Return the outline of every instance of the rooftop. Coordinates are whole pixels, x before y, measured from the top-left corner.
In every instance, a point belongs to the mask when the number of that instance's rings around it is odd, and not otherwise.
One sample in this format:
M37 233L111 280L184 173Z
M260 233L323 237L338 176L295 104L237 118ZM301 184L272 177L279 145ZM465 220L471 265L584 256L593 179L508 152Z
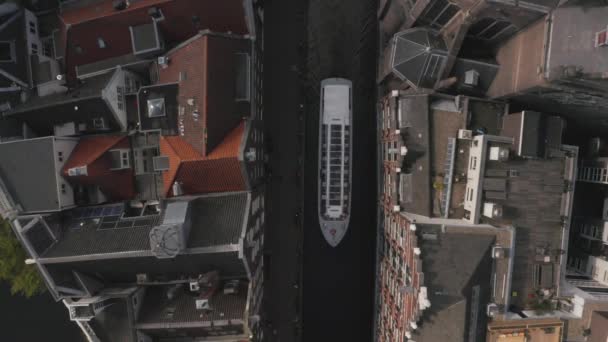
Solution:
M407 148L406 156L398 157L402 161L400 186L401 210L408 212L433 217L463 218L464 214L463 201L465 191L469 152L470 140L458 139L460 129L465 129L475 131L482 130L490 134L498 133L505 105L501 103L479 100L462 96L456 97L441 95L403 94L395 101L391 102L392 112L401 116L398 122L401 138L401 144ZM449 208L447 214L444 209L445 199L449 192ZM449 169L452 173L451 182L447 182Z
M117 258L121 254L115 254L129 252L131 257L144 257L153 255L150 246L150 231L161 223L164 214L164 210L159 214L152 209L140 209L141 215L122 203L108 205L76 208L62 214L60 239L44 253L43 258L72 257L80 256L84 260L89 255L106 254L110 257ZM190 218L191 227L187 242L187 248L233 245L238 244L246 220L248 193L241 193L217 194L193 198L188 201L190 208Z
M147 330L163 329L168 327L175 328L185 328L208 327L213 324L218 325L225 323L236 326L244 326L247 303L247 285L242 283L236 294L224 294L221 287L209 299L210 310L196 310L195 300L199 298L185 288L179 289L173 299L167 299L167 287L157 286L151 286L147 288L140 316L136 324L136 329Z
M529 143L540 148L523 147L522 150L534 155L535 159L512 156L505 160L487 160L481 163L483 168L481 176L483 179L480 185L481 197L479 201L484 207L480 222L498 226L516 226L516 235L514 269L512 284L513 304L522 307L530 306L530 300L538 289L550 289L555 292L558 287L564 252L566 245L564 229L568 227L569 220L564 221L564 217L568 218L570 214L573 190L568 184L572 181L576 166L577 149L563 146L552 146L553 139L544 139L544 144L539 144L533 138ZM488 203L500 207L502 212L495 217L485 210ZM534 121L533 130L539 136L545 126L540 127ZM524 134L519 139L525 142L528 128L522 125ZM507 148L518 150L514 145L506 144ZM542 157L537 153L543 150ZM506 131L510 125L505 125Z
M48 137L42 138L15 141L0 143L0 175L15 201L21 205L24 212L58 211L65 205L71 205L60 200L60 163L56 157L57 144L58 140L72 148L76 145L76 140L69 138L61 138Z
M104 100L102 92L116 73L111 71L97 76L88 78L78 86L64 93L57 93L44 96L31 95L27 101L4 113L4 116L13 117L26 122L30 128L40 135L54 135L53 125L69 122L76 122L91 121L96 118L103 117L106 121L110 130L120 130L120 123L116 120L112 111Z
M418 329L412 334L414 340L422 342L434 342L443 340L456 341L483 341L487 322L486 305L490 302L492 294L493 260L491 254L492 248L496 241L496 235L484 233L475 233L475 230L463 231L456 228L442 233L440 226L429 226L417 225L419 234L418 244L421 250L422 270L424 274L424 281L422 285L427 288L428 298L431 304L422 314ZM431 239L428 235L435 235Z
M74 67L133 53L133 46L129 27L152 23L151 11L155 11L157 17L162 15L163 19L158 22L159 30L169 48L193 36L201 29L208 29L219 32L234 32L240 34L248 34L244 7L241 0L230 0L218 2L178 0L157 0L132 2L126 9L118 10L114 9L112 0L84 1L84 6L78 3L63 6L60 16L63 23L62 30L64 39L70 42L66 47L66 61L68 78L74 80L75 72ZM105 45L99 45L98 39L104 40ZM230 13L230 15L217 15L217 13ZM91 36L91 31L97 34ZM105 48L110 45L111 49Z

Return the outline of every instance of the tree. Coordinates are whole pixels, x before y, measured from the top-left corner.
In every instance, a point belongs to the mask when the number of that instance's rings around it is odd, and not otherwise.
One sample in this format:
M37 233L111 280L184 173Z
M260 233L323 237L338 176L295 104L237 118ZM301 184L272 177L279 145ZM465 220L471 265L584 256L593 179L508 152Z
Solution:
M0 219L0 281L7 281L11 286L11 294L20 294L29 297L39 294L45 291L45 285L34 265L25 265L26 255L10 226L9 223Z

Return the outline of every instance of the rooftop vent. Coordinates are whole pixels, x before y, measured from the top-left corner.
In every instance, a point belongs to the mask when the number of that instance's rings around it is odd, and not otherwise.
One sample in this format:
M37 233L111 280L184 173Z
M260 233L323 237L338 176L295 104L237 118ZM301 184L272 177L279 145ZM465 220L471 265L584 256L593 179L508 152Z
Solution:
M488 202L484 203L483 211L483 215L489 218L495 219L498 218L502 218L503 214L503 209L501 205L495 203Z
M113 0L113 8L118 11L120 11L125 9L129 6L128 5L126 0Z
M173 195L176 196L180 196L184 193L182 188L181 183L180 183L176 181L176 182L173 183L172 187Z
M211 307L209 303L209 299L196 299L195 301L195 305L197 310L211 310Z
M474 70L469 70L465 72L465 75L464 84L468 86L475 87L478 85L480 73L475 70L473 69Z
M159 56L157 60L158 66L159 64L162 68L166 68L168 66L169 62L169 57L165 56Z
M459 129L458 132L458 139L467 140L472 140L473 138L473 132L470 130L463 129Z
M509 152L508 148L495 146L494 147L490 147L489 155L489 159L493 161L498 161L503 162L508 160L509 158Z

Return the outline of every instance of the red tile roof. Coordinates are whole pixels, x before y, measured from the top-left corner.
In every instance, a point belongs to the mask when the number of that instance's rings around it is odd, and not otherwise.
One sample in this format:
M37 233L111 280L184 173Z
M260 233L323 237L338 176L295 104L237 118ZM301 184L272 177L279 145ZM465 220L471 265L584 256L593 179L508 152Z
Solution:
M199 30L208 29L219 32L234 32L240 34L247 34L247 26L242 0L143 0L135 2L126 9L121 11L115 11L112 6L112 0L104 0L95 5L69 9L64 10L60 15L63 22L62 29L67 30L64 34L66 41L65 61L68 79L75 80L75 66L87 64L132 53L131 37L129 27L153 22L147 12L150 7L158 7L166 18L158 23L167 46L175 45L195 35ZM97 38L102 38L106 44L107 48L100 48L97 44ZM192 17L197 15L200 24L195 24ZM82 52L77 52L74 46L80 46Z
M184 194L194 194L246 190L246 185L241 164L238 159L241 142L244 138L245 122L243 121L227 135L224 139L207 157L203 157L194 150L191 145L178 136L161 138L161 154L169 156L169 170L163 174L165 193L168 196L172 194L172 186L175 181L181 183Z
M64 176L68 176L68 169L75 167L88 165L99 158L100 156L126 137L122 136L95 136L93 137L86 137L81 139L73 151L64 165L62 173L63 172Z
M184 109L184 114L180 118L180 124L183 128L182 138L186 141L197 151L202 155L206 155L205 132L206 113L207 63L207 41L206 36L200 36L185 45L173 51L169 54L170 62L166 67L159 69L159 84L179 82L179 89L178 102ZM180 82L179 77L180 71L186 75L186 79ZM193 114L196 110L200 114L197 118ZM189 98L194 101L193 105L188 104Z
M243 176L240 161L236 158L221 158L223 159L189 161L183 162L177 173L176 178L181 184L185 194L195 194L215 192L220 192L239 191L246 190L246 185Z
M130 148L128 138L124 136L96 136L90 137L82 138L70 155L62 170L63 176L72 183L83 185L92 185L99 186L102 192L109 198L113 200L124 200L131 199L135 196L134 181L134 175L132 169L122 170L111 170L111 160L109 156L106 152L114 148ZM87 166L87 176L69 176L68 171L72 167Z

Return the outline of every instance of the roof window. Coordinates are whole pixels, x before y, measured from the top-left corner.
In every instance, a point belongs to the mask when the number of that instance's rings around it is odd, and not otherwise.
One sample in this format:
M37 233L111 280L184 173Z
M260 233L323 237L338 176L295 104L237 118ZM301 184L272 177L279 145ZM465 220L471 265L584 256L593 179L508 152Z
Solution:
M148 117L152 118L155 117L162 117L166 116L165 109L165 103L164 98L159 98L155 99L148 99L147 102L148 113Z

